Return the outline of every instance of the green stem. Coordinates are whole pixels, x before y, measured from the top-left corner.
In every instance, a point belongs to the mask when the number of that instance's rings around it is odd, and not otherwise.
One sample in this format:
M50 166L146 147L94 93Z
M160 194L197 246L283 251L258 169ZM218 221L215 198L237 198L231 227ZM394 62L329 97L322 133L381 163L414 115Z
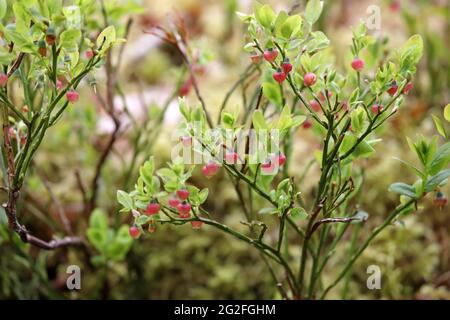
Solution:
M320 299L324 299L330 290L336 286L342 279L350 269L358 258L364 251L375 237L383 230L390 225L393 220L406 208L418 200L412 199L406 203L396 208L382 224L376 228L366 240L363 244L353 255L348 261L344 268L338 276L324 291Z

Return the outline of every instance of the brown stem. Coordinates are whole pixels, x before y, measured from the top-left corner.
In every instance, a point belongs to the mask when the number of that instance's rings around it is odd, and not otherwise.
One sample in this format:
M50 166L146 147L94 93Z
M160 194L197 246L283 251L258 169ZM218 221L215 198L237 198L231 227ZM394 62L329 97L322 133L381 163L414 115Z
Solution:
M23 225L21 225L17 219L16 208L17 201L21 192L17 189L15 189L10 191L7 204L4 207L8 220L10 228L16 232L19 236L23 242L28 243L42 249L47 250L52 250L60 247L72 245L83 245L84 243L83 239L79 237L65 237L61 239L56 239L48 241L42 239L30 234Z

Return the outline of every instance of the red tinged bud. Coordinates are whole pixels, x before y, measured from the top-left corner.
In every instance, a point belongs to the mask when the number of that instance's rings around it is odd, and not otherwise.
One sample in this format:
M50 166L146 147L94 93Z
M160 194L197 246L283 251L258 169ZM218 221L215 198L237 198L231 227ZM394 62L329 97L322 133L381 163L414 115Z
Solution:
M56 87L58 90L62 89L63 85L62 81L61 80L57 80L56 83Z
M232 152L226 152L225 156L225 160L227 164L236 164L238 160L238 154L236 152Z
M203 222L201 221L191 221L191 223L192 229L196 230L197 229L201 229L201 228L203 224Z
M394 95L396 94L398 89L398 84L397 86L396 82L393 82L390 87L389 87L387 91L389 95L393 96Z
M273 78L276 82L281 83L286 79L286 73L285 73L279 69L277 69L279 70L273 73Z
M51 46L55 44L56 40L56 36L55 32L53 28L49 27L46 32L45 40L49 46Z
M408 94L409 91L413 88L413 84L412 82L408 82L405 86L403 90L403 94Z
M283 153L279 153L278 158L278 163L281 167L282 166L284 165L286 161L286 157Z
M276 58L278 55L278 51L276 49L268 48L263 54L264 59L269 62L274 62Z
M273 154L271 157L271 161L270 162L278 165L279 166L283 166L285 164L286 160L286 156L282 153L281 152L277 154Z
M311 109L315 112L319 112L321 109L320 104L315 100L310 100L309 102Z
M85 53L85 57L88 59L92 59L95 55L94 51L92 50L87 50Z
M191 205L185 201L181 203L177 206L177 208L180 218L189 218L190 216Z
M170 198L168 201L169 206L173 208L177 208L177 206L181 203L179 199L177 198Z
M149 224L148 228L148 232L151 233L157 232L156 231L156 226L154 222L155 221L151 221Z
M190 77L189 79L185 81L181 87L180 87L178 95L181 97L185 96L190 92L192 85L192 81Z
M326 100L324 93L321 91L320 93L319 91L318 97L321 102L325 102ZM331 98L333 94L331 91L328 91L328 98Z
M184 136L180 138L181 142L182 142L183 146L187 147L191 147L192 143L192 138L188 136Z
M79 98L79 94L74 90L69 90L68 92L67 90L66 96L67 100L71 103L75 103L77 102Z
M343 112L344 111L348 111L348 103L345 101L341 103L342 107Z
M41 57L46 57L47 51L45 46L41 47L40 48L39 46L38 51Z
M309 119L307 119L303 122L302 126L303 127L301 128L308 129L312 127L312 121Z
M443 207L447 205L448 201L448 199L441 191L437 192L435 197L433 201L436 206L442 209Z
M257 54L254 54L250 56L252 63L257 64L261 63L261 56Z
M145 211L145 215L152 215L157 214L160 210L161 207L159 203L155 202L152 202L148 204L146 209Z
M371 109L372 109L372 113L376 115L377 114L381 112L383 110L384 106L379 104L374 104Z
M9 127L8 130L8 135L10 139L16 139L16 129L15 131L14 127Z
M313 73L306 73L304 76L304 85L307 86L312 86L316 83L317 79L316 75Z
M138 238L140 234L140 231L138 227L134 225L129 228L129 232L130 236L134 239Z
M398 12L400 8L400 4L398 0L392 0L389 5L390 10L394 12Z
M7 75L3 73L1 73L0 76L0 87L5 87L7 85L8 79L9 79Z
M211 161L202 167L202 173L203 173L205 177L210 178L216 174L219 168L219 165L216 163L212 161Z
M364 62L363 60L359 58L355 58L351 63L351 65L354 70L359 72L360 71L364 68Z
M181 189L177 191L177 196L182 200L186 200L189 196L189 191L186 189Z
M265 174L269 174L273 172L273 168L272 164L270 160L269 160L265 161L265 162L261 164L261 168L262 172L267 173Z
M287 74L291 72L293 67L292 68L292 64L289 61L289 59L285 59L282 64L281 66L284 73Z

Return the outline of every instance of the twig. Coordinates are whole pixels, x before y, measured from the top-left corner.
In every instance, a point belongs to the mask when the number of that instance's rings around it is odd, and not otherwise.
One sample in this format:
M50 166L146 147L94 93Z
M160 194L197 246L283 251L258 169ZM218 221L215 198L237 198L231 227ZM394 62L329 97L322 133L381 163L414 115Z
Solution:
M352 221L359 220L359 218L357 217L347 217L345 218L328 218L322 219L320 220L315 223L314 224L307 236L309 239L315 231L323 224L332 223L348 223Z

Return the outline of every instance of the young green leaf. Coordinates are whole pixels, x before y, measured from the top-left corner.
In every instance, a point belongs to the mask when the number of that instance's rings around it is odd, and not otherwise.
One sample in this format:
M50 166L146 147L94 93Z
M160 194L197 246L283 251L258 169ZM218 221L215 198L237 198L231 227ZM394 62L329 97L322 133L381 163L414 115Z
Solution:
M253 114L252 119L253 125L256 130L268 130L269 127L265 119L263 114L260 110L256 110Z
M264 28L269 29L271 28L273 22L275 21L276 17L275 13L269 5L263 5L257 4L255 13L255 17L256 19Z
M446 169L441 171L440 172L428 179L428 180L425 187L425 192L430 192L434 190L439 186L449 177L450 177L450 169Z
M7 9L7 1L5 0L0 0L0 19L1 19L6 15Z
M450 104L447 104L444 109L444 117L449 123L450 121Z
M297 207L292 209L291 208L290 213L291 217L297 220L298 219L304 220L307 219L308 215L305 209L303 208Z
M391 185L388 190L391 192L393 192L409 197L413 199L416 199L416 195L415 188L412 186L405 183L404 183L399 182L391 184Z
M443 145L439 147L431 160L427 166L427 170L430 174L434 175L436 174L442 169L446 166L447 166L450 161L450 142L448 142Z
M97 208L91 213L91 215L89 220L89 224L90 228L102 229L106 230L108 227L108 220L106 214L101 209Z
M321 14L322 10L322 5L320 0L309 0L306 6L305 14L305 18L311 25L315 23L319 18Z
M436 129L442 137L447 138L447 135L445 130L441 121L437 116L433 115L432 116Z
M128 211L130 211L133 209L134 209L133 201L130 195L124 191L120 190L118 190L117 193L117 199L120 204Z
M282 102L282 98L279 86L274 83L270 82L266 82L262 84L263 90L263 95L277 106L281 106Z

